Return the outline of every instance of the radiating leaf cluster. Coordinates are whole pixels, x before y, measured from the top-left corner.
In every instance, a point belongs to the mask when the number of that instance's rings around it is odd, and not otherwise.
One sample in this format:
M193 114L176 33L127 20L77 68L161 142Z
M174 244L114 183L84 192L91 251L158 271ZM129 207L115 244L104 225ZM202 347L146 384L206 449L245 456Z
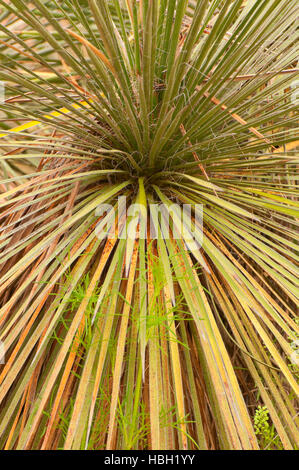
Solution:
M286 449L298 449L298 372L295 345L298 340L298 201L297 106L293 87L298 77L297 3L286 0L133 0L89 1L0 0L0 80L5 81L6 97L0 108L1 219L0 246L0 339L6 347L5 363L0 370L0 435L1 449L256 449L260 447L253 427L256 402L266 407L278 442ZM171 204L203 204L203 231L192 211L192 230L197 249L188 249L188 227L180 239L173 236L178 220ZM118 203L119 195L141 205L132 238L117 237L131 223ZM157 237L151 239L149 206L163 204L167 213L158 220ZM112 207L99 216L97 209L103 203ZM105 230L116 235L103 240L98 235ZM167 236L166 218L170 217L172 232Z

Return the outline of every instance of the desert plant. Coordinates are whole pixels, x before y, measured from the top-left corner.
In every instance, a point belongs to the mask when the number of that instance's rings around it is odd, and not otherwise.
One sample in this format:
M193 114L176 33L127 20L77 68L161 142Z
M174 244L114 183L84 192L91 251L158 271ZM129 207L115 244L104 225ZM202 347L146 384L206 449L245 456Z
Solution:
M298 332L296 309L298 298L296 236L298 224L296 139L298 135L293 84L298 76L296 42L296 4L287 0L139 0L88 1L0 0L4 22L0 28L2 42L0 80L5 82L8 99L1 106L2 112L16 120L33 119L26 129L5 130L1 137L2 160L22 158L38 160L37 170L2 182L17 183L1 194L1 278L0 339L5 345L6 361L0 372L0 447L7 449L259 449L254 427L254 412L257 400L266 407L283 449L298 447L295 398L298 388L295 370L288 366ZM171 204L192 205L192 231L197 247L190 249L188 226L180 238L173 237L178 221ZM163 203L166 211L158 221L156 237L149 231L149 205ZM129 204L139 202L140 211L126 219L117 197L125 196ZM195 216L195 204L203 204L203 232ZM133 237L122 238L118 236L129 223ZM172 223L170 237L165 236L166 215ZM100 239L104 229L112 233L116 226L115 237ZM100 204L107 204L105 213L96 212Z

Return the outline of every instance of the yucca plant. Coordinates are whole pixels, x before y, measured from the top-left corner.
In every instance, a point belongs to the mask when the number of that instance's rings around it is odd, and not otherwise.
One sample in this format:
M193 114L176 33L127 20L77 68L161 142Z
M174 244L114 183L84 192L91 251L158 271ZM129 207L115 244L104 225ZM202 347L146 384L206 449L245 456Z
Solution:
M130 0L0 1L2 11L0 80L5 81L6 101L0 106L3 114L14 118L16 128L1 134L2 161L22 159L38 162L35 171L4 179L1 184L13 184L1 194L1 281L0 336L6 355L0 370L0 440L2 449L258 449L261 443L253 428L256 406L266 407L278 448L298 448L298 370L297 363L298 323L296 308L298 299L297 256L298 203L296 141L298 133L294 84L298 76L296 41L296 4L287 0ZM178 216L172 208L190 204L192 223L175 238ZM156 219L156 237L150 229L150 205L164 204L165 212ZM118 199L121 195L130 204L139 203L139 213L127 217ZM199 225L194 208L203 205L203 228ZM131 237L119 237L130 224ZM165 236L167 217L170 221L170 236ZM196 245L190 249L190 228ZM104 231L115 235L103 238Z

